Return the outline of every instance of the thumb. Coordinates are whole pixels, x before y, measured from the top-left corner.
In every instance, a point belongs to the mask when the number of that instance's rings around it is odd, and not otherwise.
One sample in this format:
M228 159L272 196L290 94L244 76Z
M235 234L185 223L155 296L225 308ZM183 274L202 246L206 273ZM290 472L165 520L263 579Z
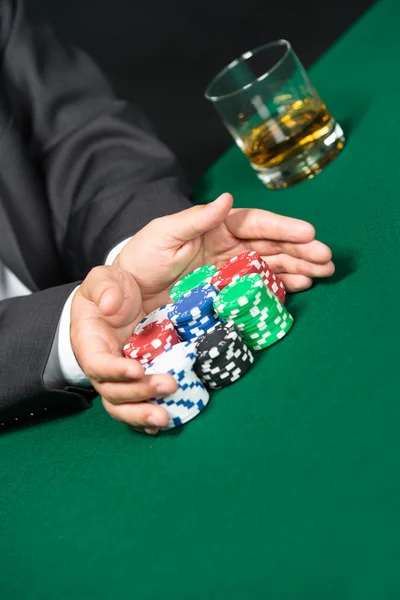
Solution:
M224 221L232 207L233 199L230 193L224 193L211 203L201 206L195 206L165 218L161 220L163 228L163 233L167 231L169 236L176 241L182 243L196 238L206 232L215 228Z
M111 316L119 312L122 306L127 293L130 295L138 295L140 298L140 291L133 277L128 273L112 266L100 266L92 269L81 285L80 292L85 298L94 303L104 316Z

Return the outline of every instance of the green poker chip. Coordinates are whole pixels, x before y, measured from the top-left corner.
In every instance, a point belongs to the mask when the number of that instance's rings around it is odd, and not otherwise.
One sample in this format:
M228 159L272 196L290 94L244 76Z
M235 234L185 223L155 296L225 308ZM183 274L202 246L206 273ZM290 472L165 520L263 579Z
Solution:
M283 338L291 328L294 320L285 307L271 290L266 287L262 277L258 274L253 273L236 279L228 284L220 293L214 301L214 309L223 322L229 319L234 322L248 346L255 350L264 349Z
M270 336L266 336L257 341L256 345L248 343L248 345L252 347L252 349L258 351L266 348L270 346L280 340L288 333L291 328L293 324L293 317L287 320L284 328L280 328L280 330L276 332L271 334Z
M204 285L210 283L217 270L214 265L204 265L187 274L178 281L176 283L170 291L170 297L175 302L185 294L193 289Z
M217 297L214 303L214 307L220 316L236 316L242 312L246 312L254 305L256 301L262 298L262 291L265 287L261 275L257 274L251 274L239 278L227 285L220 293Z

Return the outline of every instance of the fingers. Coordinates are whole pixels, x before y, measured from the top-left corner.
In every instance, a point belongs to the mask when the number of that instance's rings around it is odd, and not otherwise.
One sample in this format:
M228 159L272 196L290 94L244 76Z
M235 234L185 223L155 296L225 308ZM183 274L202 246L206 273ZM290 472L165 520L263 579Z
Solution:
M311 242L315 236L315 229L310 223L300 220L276 214L265 210L257 209L232 209L225 221L228 228L233 235L241 239L247 240L251 239L272 240L288 242L301 243Z
M270 255L285 254L296 258L300 258L310 262L321 264L325 264L331 261L332 257L332 250L325 244L316 240L306 243L300 243L280 242L264 240L252 240L250 243L251 249L257 251L261 256L265 256L265 260L269 265L270 259Z
M80 291L85 298L93 302L98 306L100 306L103 296L105 297L110 291L115 293L123 291L123 283L122 272L118 269L108 266L100 266L91 270L89 274L81 284Z
M121 356L114 356L107 351L98 351L100 352L91 353L84 356L81 366L88 378L98 383L111 382L128 382L139 379L144 378L144 369L140 362L132 359L128 359Z
M95 303L104 316L111 316L117 313L121 308L126 297L135 295L140 298L140 290L133 277L127 271L110 266L101 266L93 268L80 286L80 293L88 300Z
M283 254L279 254L274 256L263 257L268 263L274 272L279 275L279 274L283 273L295 275L301 275L312 278L322 278L331 276L335 271L335 267L332 260L325 264L318 264Z
M118 421L123 422L137 429L143 428L148 433L152 435L156 434L159 428L167 426L169 420L167 412L161 407L151 403L123 404L116 406L103 397L102 400L104 407L111 417Z
M155 221L155 227L160 230L160 234L167 234L173 241L181 244L187 241L195 239L204 233L213 229L224 221L232 207L233 199L229 193L223 194L213 202L203 206L195 206L184 211L163 218Z
M120 405L124 403L136 403L145 401L151 398L158 398L167 396L177 390L177 384L174 378L170 375L146 375L138 380L127 382L105 382L95 386L102 396L106 398L111 403L115 405Z
M96 387L102 397L103 405L112 418L124 422L138 431L152 435L156 435L161 427L165 427L168 423L169 419L167 412L161 407L145 401L151 398L164 397L176 391L177 383L171 375L152 375L145 376L137 382L123 383L116 383L106 382Z
M146 434L154 436L158 434L159 430L159 428L157 427L140 427L130 426L132 430L133 430L139 433L146 433Z
M283 274L278 275L284 284L287 291L291 293L300 292L308 289L312 286L313 280L312 278L301 275L296 275L281 273Z

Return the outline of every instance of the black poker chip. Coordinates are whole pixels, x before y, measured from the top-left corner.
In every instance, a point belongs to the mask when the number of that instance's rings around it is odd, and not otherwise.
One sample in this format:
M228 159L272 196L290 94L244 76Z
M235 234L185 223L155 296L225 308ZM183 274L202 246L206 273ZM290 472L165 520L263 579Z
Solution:
M225 323L220 323L210 332L197 339L197 358L195 364L195 371L204 384L211 389L218 389L224 387L233 383L243 376L250 368L254 361L253 354L246 345L238 329L232 321Z

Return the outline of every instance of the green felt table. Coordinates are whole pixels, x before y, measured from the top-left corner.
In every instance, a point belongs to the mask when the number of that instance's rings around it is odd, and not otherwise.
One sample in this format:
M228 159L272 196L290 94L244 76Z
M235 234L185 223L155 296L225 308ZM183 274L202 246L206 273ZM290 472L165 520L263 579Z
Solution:
M198 188L198 201L205 202L223 191L233 192L237 206L257 206L312 221L321 239L332 245L338 268L334 278L288 300L288 305L295 318L294 330L280 343L260 355L252 373L228 389L214 394L206 411L187 426L154 439L138 435L107 417L98 401L90 411L0 436L0 598L5 599L103 598L153 600L163 599L382 600L400 599L400 453L399 449L400 401L399 388L400 204L398 99L400 95L400 2L385 0L377 4L312 68L312 78L329 108L346 130L348 141L344 152L319 177L283 192L270 192L259 183L241 152L233 147L205 176Z

